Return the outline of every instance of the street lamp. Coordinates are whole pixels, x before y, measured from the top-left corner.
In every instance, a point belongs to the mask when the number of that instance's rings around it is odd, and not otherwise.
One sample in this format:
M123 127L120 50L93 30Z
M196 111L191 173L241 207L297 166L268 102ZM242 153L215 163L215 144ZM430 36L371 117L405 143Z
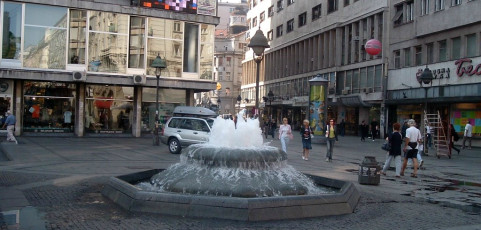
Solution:
M259 28L251 39L249 45L248 43L248 47L252 48L254 55L253 53L253 58L257 65L256 76L256 92L255 105L255 109L259 109L259 80L260 68L260 64L263 58L264 52L265 49L270 47L267 39Z
M237 99L238 107L238 114L240 111L240 106L242 99L241 95L238 95Z
M161 74L161 70L167 67L166 62L165 60L161 59L160 55L157 55L157 56L153 61L151 65L152 68L155 68L156 80L156 103L155 124L154 136L155 135L153 146L158 146L159 144L159 79Z
M428 117L426 116L427 112L427 93L429 86L430 88L429 84L432 84L433 76L433 74L431 70L426 66L426 67L421 75L420 79L419 79L421 86L423 86L423 82L426 86L427 87L423 87L425 91L425 102L424 109L425 117ZM424 134L423 142L424 146L424 151L426 154L428 153L427 136L425 132ZM427 122L425 119L424 124L424 129L427 130L426 127Z

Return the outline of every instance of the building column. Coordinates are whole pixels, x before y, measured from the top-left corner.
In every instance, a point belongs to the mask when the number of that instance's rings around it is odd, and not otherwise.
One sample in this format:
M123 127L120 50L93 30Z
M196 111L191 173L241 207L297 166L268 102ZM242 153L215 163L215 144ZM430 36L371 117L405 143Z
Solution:
M186 89L186 105L189 106L195 106L194 101L195 103L194 94L195 94L193 89Z
M76 97L75 114L75 123L74 132L76 136L80 137L84 136L85 130L84 124L85 120L85 84L83 83L78 83L76 89L77 93Z
M16 120L14 135L18 136L22 134L23 122L22 110L23 86L23 81L19 80L13 82L15 82L14 94L12 99L14 100L13 107L13 109L11 109L12 115L13 113L16 118L17 122Z
M142 96L142 87L140 86L134 86L134 95L133 110L130 112L134 113L132 119L133 124L132 125L132 135L135 137L140 137L141 135L141 116Z

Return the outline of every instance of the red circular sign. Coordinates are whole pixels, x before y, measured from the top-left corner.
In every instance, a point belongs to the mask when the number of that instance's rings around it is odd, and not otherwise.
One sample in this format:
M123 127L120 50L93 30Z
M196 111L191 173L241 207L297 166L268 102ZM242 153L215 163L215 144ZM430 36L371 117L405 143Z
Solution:
M366 52L371 55L376 55L380 53L382 49L382 45L381 42L375 39L371 39L366 42L365 47Z

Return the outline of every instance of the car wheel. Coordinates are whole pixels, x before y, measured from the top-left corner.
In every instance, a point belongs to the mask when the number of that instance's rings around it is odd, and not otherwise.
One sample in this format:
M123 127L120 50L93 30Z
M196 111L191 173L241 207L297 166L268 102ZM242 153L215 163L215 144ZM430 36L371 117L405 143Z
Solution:
M181 150L181 146L179 140L175 138L171 138L173 139L170 139L168 143L169 149L169 151L173 154L179 154Z

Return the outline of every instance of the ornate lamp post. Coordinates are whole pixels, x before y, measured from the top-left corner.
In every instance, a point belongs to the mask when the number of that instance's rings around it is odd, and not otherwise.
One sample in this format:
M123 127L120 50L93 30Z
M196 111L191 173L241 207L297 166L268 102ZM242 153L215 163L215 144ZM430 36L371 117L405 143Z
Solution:
M420 79L419 79L421 86L423 86L423 82L426 86L427 87L423 87L425 91L425 98L424 113L427 114L427 108L428 110L427 103L427 94L428 88L432 86L433 85L429 85L432 84L433 76L432 72L426 65L426 67L421 75ZM428 154L427 136L425 132L423 140L424 148L424 152ZM426 129L426 126L427 122L425 119L424 124L424 129Z
M153 61L151 65L152 68L155 68L156 80L156 103L155 124L154 136L155 135L153 146L158 146L159 144L159 79L161 74L161 70L167 67L166 62L165 60L161 59L160 55L158 55Z
M259 84L260 64L263 58L264 52L265 49L270 47L267 39L264 35L262 31L258 29L253 37L252 37L248 46L249 47L253 49L253 58L257 65L256 78L256 92L255 105L255 109L259 109Z

